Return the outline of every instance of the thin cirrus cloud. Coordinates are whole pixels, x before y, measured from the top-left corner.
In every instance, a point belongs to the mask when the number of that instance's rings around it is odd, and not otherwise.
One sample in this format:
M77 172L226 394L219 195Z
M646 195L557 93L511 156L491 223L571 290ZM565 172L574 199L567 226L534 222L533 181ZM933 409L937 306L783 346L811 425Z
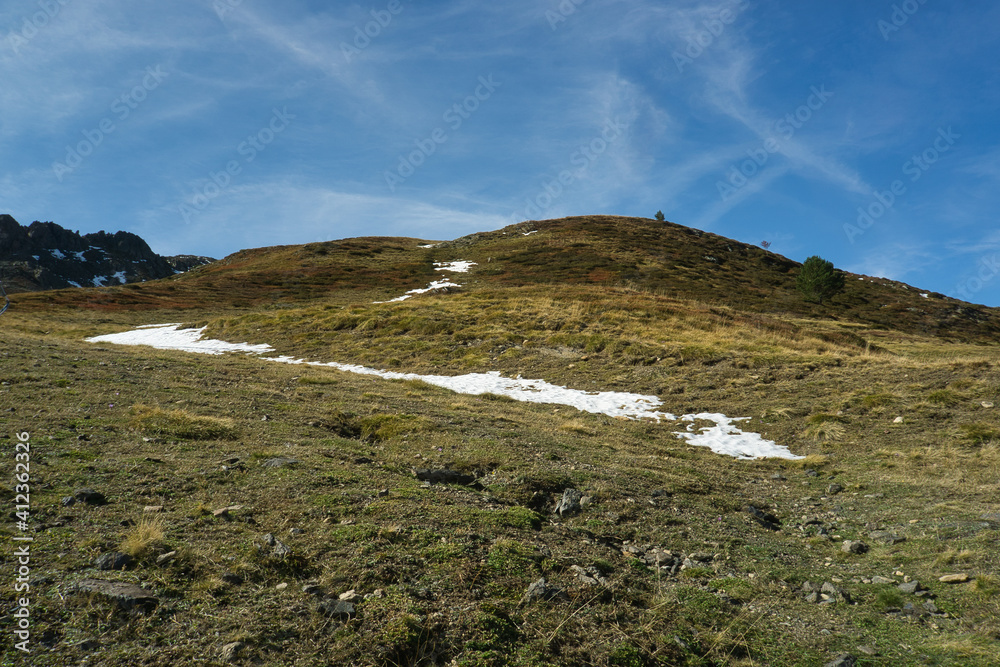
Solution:
M895 26L893 3L852 0L809 7L769 0L644 0L528 1L492 4L463 0L381 2L322 6L309 0L178 0L170 3L66 2L26 37L22 32L41 8L35 0L0 7L0 154L0 208L22 222L47 219L80 231L123 229L140 233L159 251L222 256L240 248L370 233L448 239L522 219L605 213L650 217L661 209L669 219L749 242L772 241L771 249L797 260L819 253L839 266L904 278L926 290L953 294L996 242L998 125L1000 36L988 27L1000 21L1000 7L984 0L952 5L924 3ZM1000 277L980 284L974 299L1000 305ZM151 66L167 74L153 89L138 90ZM112 111L112 103L135 92L127 117ZM935 154L939 131L960 137ZM114 123L114 131L97 136L103 120ZM935 158L914 172L913 157ZM886 199L895 182L903 194ZM817 104L815 90L832 93ZM272 129L274 114L288 119Z

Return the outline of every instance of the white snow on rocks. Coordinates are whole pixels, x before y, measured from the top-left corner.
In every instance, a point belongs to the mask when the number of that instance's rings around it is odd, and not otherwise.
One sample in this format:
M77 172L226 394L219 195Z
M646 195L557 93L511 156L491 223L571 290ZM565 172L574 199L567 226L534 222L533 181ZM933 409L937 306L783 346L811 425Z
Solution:
M506 396L519 401L570 406L585 412L629 419L643 419L691 422L685 431L676 434L692 445L710 448L714 452L746 460L760 458L800 459L786 448L763 438L758 433L741 431L735 423L749 418L731 418L719 413L705 413L677 416L657 410L663 403L657 396L620 392L588 392L555 385L539 379L505 378L497 372L475 373L458 376L424 375L372 369L363 366L330 362L312 362L286 356L262 357L268 361L333 368L341 371L393 380L418 380L463 394L478 395L488 393ZM180 329L178 324L146 325L135 330L89 338L87 342L103 342L126 345L140 345L205 354L222 354L228 352L264 354L274 350L270 345L235 344L222 341L201 339L204 328ZM710 422L715 425L696 428L696 421Z
M413 296L449 287L461 287L461 285L444 278L444 280L434 281L426 288L410 290L402 296L386 301L379 301L373 303L380 304L399 302L409 299ZM476 262L462 261L455 261L453 262L435 262L435 270L440 271L446 271L460 273L467 273L471 266L475 266Z

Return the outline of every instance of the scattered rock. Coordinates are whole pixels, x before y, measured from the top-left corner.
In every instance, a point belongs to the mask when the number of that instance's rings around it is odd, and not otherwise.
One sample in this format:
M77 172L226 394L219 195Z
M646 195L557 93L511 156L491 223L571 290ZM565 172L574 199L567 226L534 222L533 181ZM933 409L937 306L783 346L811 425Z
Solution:
M927 600L922 605L923 609L932 614L939 614L940 610L936 606L933 601Z
M581 510L581 506L580 502L582 498L582 494L578 490L570 488L565 490L560 500L555 507L555 512L563 517L572 515L577 513Z
M92 593L108 599L115 603L117 607L123 610L131 610L150 611L156 607L159 601L151 592L132 583L90 579L83 579L74 588L74 592Z
M812 469L808 469L804 471L804 474L809 477L817 477L820 475L819 474L816 470Z
M353 602L360 597L353 588L339 595L339 599L346 602Z
M834 495L838 494L844 490L843 486L837 483L832 483L834 484L829 485L827 489L827 495Z
M658 489L653 491L651 495L654 498L668 497L672 495L671 493L667 491L662 489Z
M994 407L994 403L991 401L982 401L981 404L982 407L987 409L992 408Z
M870 646L859 646L857 648L858 652L863 654L867 656L874 657L879 655L877 650Z
M857 660L852 654L842 654L832 661L825 664L824 667L855 667Z
M167 563L175 558L177 554L176 550L165 553L156 558L156 565L163 565Z
M298 465L301 462L295 459L280 457L266 459L262 464L263 467L274 468L280 468Z
M446 469L414 469L413 472L417 479L432 484L438 483L451 484L470 485L477 481L474 475L459 472L454 470Z
M781 525L780 520L772 514L761 510L753 505L748 505L743 509L755 520L766 529L773 530L779 530Z
M338 599L327 599L319 604L319 611L327 616L344 620L352 619L356 614L355 607L353 603Z
M389 496L389 490L387 489L381 489L377 492L376 497L379 498L384 498Z
M99 570L106 571L120 571L126 569L132 564L134 559L130 555L118 552L111 552L100 555L94 562L94 566Z
M821 602L830 604L837 603L853 604L853 600L847 591L838 587L834 584L830 582L824 582L820 590L820 594Z
M869 546L863 542L858 541L844 540L842 547L842 551L859 555L866 554L869 550Z
M783 475L779 473L774 473L776 474L771 475L770 479L776 481L785 481L786 479Z
M883 585L890 584L897 584L896 580L882 576L876 575L871 580L873 584Z
M964 583L969 581L970 579L969 575L965 573L960 573L958 574L953 574L945 575L939 578L938 581L944 583Z
M76 499L72 496L66 496L61 499L61 504L65 507L70 507L76 503Z
M906 538L898 535L889 531L874 530L870 532L869 535L870 539L883 544L892 545L904 542Z
M283 591L287 589L289 585L287 582L283 582L276 585L275 588L278 591Z
M898 585L898 590L903 593L910 594L914 594L924 590L926 590L918 581L914 580L915 581L906 582Z
M581 583L586 586L591 586L602 585L606 586L610 583L596 567L589 567L585 568L578 565L573 565L570 568L577 576Z
M90 505L98 506L107 504L106 497L101 493L89 488L82 488L74 491L73 496L74 499L85 504Z
M291 548L286 545L279 540L272 534L269 533L263 536L263 539L267 546L272 547L272 553L274 556L283 557L287 556L292 552Z
M893 421L894 424L900 424L904 423L904 418L901 416L897 416Z
M235 661L246 646L243 642L233 642L222 647L220 654L220 660L227 663Z
M321 586L314 584L307 584L302 586L302 592L313 596L319 597L323 595L323 590Z
M549 585L544 576L530 585L521 600L521 604L527 604L536 601L567 600L570 598L563 589Z

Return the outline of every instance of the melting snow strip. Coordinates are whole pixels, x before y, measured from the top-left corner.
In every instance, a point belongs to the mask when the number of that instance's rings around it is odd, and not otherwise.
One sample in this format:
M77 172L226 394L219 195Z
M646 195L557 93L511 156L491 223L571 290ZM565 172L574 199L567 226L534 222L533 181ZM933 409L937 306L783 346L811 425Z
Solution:
M402 296L386 301L380 301L372 302L375 304L381 304L399 302L406 300L415 295L421 294L448 287L461 287L461 285L445 279L438 281L434 281L426 288L410 290ZM467 273L470 267L478 264L474 262L461 261L446 262L434 262L437 271L447 271L461 273Z
M658 411L663 402L657 396L618 392L587 392L551 384L543 380L502 377L499 372L477 373L455 376L424 375L372 369L363 366L330 362L312 362L287 356L261 357L267 361L331 368L347 372L396 380L418 380L462 394L479 395L488 393L506 396L522 402L567 405L586 412L630 419L645 419L690 422L686 432L675 433L691 445L710 448L714 452L744 460L760 458L801 459L786 448L763 438L758 433L741 431L734 423L750 418L731 418L719 413L704 413L684 415L679 418L669 413ZM216 340L202 340L205 327L194 329L178 329L178 324L148 325L131 331L88 338L87 342L150 346L155 348L216 355L236 351L254 354L265 354L275 349L268 345L235 344ZM695 429L695 421L712 421L715 425Z

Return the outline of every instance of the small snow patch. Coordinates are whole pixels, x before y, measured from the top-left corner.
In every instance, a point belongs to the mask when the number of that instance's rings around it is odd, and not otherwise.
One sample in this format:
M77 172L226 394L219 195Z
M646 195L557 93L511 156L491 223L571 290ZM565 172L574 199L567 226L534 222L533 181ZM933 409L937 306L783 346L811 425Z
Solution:
M929 293L921 293L920 296L924 298L929 298Z
M79 288L83 286L76 282L71 280L67 280L67 283L72 286Z
M66 259L66 255L62 251L58 249L49 249L48 252L54 257L61 260Z
M478 264L474 262L464 261L454 261L449 263L441 262L435 262L436 271L448 271L460 273L467 273L471 267Z
M387 303L400 302L408 299L415 295L421 294L449 287L461 287L461 285L451 282L447 280L436 281L432 282L427 288L415 289L409 291L402 296L386 301L373 302L376 304L382 304Z
M196 353L218 355L228 352L243 352L255 354L261 354L273 351L274 348L266 344L253 345L245 343L236 344L215 340L202 340L202 334L206 327L178 330L179 324L154 325L131 331L88 338L86 342L104 342L125 345L139 345L153 347L157 349L176 350Z
M538 233L539 230L534 230L524 233L523 232L523 236L528 236L533 234Z

